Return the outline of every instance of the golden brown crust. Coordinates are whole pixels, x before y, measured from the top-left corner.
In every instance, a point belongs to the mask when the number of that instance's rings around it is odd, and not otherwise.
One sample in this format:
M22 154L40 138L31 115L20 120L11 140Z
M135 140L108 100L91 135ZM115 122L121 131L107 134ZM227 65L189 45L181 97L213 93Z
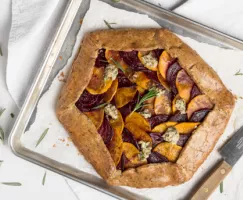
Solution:
M220 136L224 131L234 107L234 98L230 91L228 91L214 70L193 50L179 39L176 35L165 29L123 29L119 30L113 30L99 31L88 34L85 38L78 56L73 65L72 71L59 99L57 107L57 115L60 121L69 132L75 144L88 161L93 165L96 170L109 184L116 185L122 185L141 188L162 187L169 185L177 185L190 179L209 154L213 149ZM193 134L185 146L176 163L165 163L145 165L134 169L129 169L122 173L117 170L108 150L102 140L95 127L84 114L83 114L75 107L75 103L78 99L87 85L91 77L95 59L100 48L123 51L135 50L150 50L160 48L167 50L172 57L177 58L180 64L187 72L198 86L202 92L206 94L215 105L204 121Z

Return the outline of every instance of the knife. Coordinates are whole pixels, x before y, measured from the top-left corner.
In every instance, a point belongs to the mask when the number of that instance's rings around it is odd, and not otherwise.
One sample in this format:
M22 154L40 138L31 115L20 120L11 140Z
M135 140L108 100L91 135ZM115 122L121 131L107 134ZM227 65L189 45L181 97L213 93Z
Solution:
M241 157L243 154L243 127L241 127L220 150L219 152L222 156L223 159L218 166L214 168L214 170L209 176L196 191L192 197L191 200L205 200L209 198L210 196L219 185L229 173L232 169L233 167Z

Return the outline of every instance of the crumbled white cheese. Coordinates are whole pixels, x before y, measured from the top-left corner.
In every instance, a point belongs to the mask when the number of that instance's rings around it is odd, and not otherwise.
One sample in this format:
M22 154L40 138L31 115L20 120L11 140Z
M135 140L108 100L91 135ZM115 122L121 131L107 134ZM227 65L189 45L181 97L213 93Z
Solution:
M110 64L105 68L104 74L104 78L105 80L112 79L110 80L115 80L118 74L118 70L116 66L111 64Z
M152 115L150 111L148 110L150 109L144 109L143 111L139 112L145 119L146 117L146 119L151 117Z
M152 147L150 142L139 141L138 144L142 145L141 146L141 150L139 154L138 155L140 161L146 161L146 160L149 156L151 153Z
M169 127L165 133L162 135L164 136L162 136L165 141L175 144L177 143L180 137L179 133L178 132L175 127Z
M186 112L186 103L184 99L180 98L181 99L177 99L175 103L175 105L176 109L180 111L181 114L185 114Z
M155 86L154 85L151 89L151 90L155 90L157 93L156 97L157 96L164 95L166 92L166 90Z
M105 113L113 119L117 119L118 117L118 112L115 106L111 104L109 104L105 106L104 111Z
M153 52L151 51L150 53L141 57L142 63L146 66L151 67L149 68L153 68L157 67L158 63L158 60L153 56Z

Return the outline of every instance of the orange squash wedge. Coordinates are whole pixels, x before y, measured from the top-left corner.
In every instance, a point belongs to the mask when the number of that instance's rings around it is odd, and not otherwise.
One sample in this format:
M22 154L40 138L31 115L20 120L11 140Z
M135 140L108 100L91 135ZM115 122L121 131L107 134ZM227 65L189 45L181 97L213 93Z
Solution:
M174 126L178 123L177 122L173 122L167 121L169 122L165 122L158 125L153 128L151 132L153 132L162 133L166 131L168 127Z
M119 80L115 79L112 84L111 86L107 91L104 96L104 101L106 102L110 102L112 100L116 93L118 88L118 81Z
M117 108L121 108L122 107L128 103L132 100L133 100L134 97L137 91L136 87L124 87L122 88L118 88L115 97L116 106Z
M149 121L140 114L136 112L134 112L130 113L126 118L125 121L126 125L127 123L131 123L135 124L140 128L145 131L150 131L151 129Z
M167 53L168 52L164 50L161 55L159 59L159 66L158 64L159 71L163 78L166 80L166 76L167 70L169 66L169 64L172 60L172 57Z
M104 117L104 109L102 108L100 109L99 109L92 111L83 113L93 122L93 123L97 129L98 130L101 125L102 125Z
M200 123L196 122L182 122L184 123L180 123L176 125L175 126L175 127L177 130L179 134L189 134L193 132L193 130L195 130Z

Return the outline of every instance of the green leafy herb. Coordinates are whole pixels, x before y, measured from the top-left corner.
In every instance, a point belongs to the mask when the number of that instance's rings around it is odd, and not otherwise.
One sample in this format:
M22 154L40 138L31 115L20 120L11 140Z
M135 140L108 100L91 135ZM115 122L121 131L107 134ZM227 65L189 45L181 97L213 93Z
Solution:
M0 160L0 167L4 161L2 160Z
M112 58L109 59L124 73L125 73L125 71L119 62L117 62Z
M115 23L110 23L105 20L104 21L104 22L107 26L109 29L113 29L114 28L110 25L117 24Z
M3 56L2 50L0 45L0 56Z
M219 190L220 188L220 193L223 193L223 182L220 183L220 187Z
M35 147L37 147L41 142L44 138L48 132L49 128L45 129L45 130L42 134L37 142Z
M111 0L116 3L121 1L119 0Z
M101 104L97 106L92 108L94 110L104 107L108 104L110 103L104 103L102 104Z
M233 75L238 76L242 76L243 74L240 69Z
M138 110L139 109L144 106L144 102L149 99L154 97L158 94L158 90L157 92L154 88L152 88L147 92L149 93L146 93L140 100L140 96L138 96L138 102L137 102L133 111L134 112Z
M46 173L45 171L42 181L42 185L45 185L46 177Z
M21 186L22 184L18 182L1 182L1 184L11 186Z
M0 126L0 140L3 144L4 140L4 132L2 128Z
M13 119L15 116L12 112L10 115Z
M6 109L7 108L4 108L0 110L0 116L3 114Z

